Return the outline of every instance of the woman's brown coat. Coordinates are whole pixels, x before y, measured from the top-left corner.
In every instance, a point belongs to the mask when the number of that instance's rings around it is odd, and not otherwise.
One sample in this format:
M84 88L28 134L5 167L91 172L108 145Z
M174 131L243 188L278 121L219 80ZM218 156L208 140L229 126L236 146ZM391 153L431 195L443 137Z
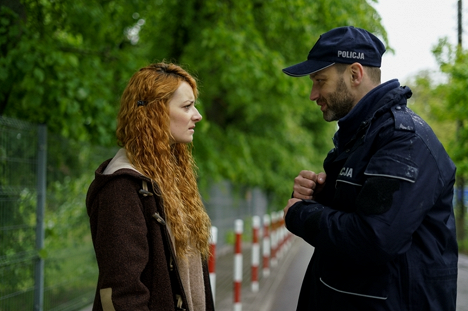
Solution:
M105 311L114 310L156 310L161 311L188 310L187 302L175 260L169 234L164 222L165 216L163 211L161 198L154 194L150 180L134 170L128 169L121 169L109 175L102 174L111 160L107 160L95 172L95 178L88 191L86 203L89 216L93 242L99 269L99 275L93 311L101 310ZM206 311L214 310L213 300L206 261L203 261L203 275L205 286ZM181 309L176 307L176 295L181 295L183 304ZM149 195L142 188L143 180L147 183Z

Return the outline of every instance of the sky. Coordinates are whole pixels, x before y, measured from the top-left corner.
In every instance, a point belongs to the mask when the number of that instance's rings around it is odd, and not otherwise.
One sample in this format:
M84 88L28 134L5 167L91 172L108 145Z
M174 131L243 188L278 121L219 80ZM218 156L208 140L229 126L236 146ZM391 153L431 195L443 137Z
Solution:
M382 23L387 32L390 46L395 50L394 54L387 52L383 56L381 69L382 73L382 82L397 78L403 83L423 69L437 70L437 63L431 51L438 42L439 38L448 37L450 44L457 44L457 0L379 0L379 4L373 4L382 18ZM463 10L463 29L468 29L468 4L465 0ZM463 42L464 47L468 47L468 31L464 31Z

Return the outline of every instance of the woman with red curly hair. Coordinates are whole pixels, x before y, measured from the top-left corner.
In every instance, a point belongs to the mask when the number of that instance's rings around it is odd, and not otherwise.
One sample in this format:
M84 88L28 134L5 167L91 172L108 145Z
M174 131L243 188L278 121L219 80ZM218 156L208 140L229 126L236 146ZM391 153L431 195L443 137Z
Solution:
M195 126L202 118L194 104L198 95L196 80L178 65L163 62L144 67L134 74L122 95L116 135L121 148L113 158L104 162L96 171L95 178L88 191L86 203L90 222L93 242L99 269L99 276L93 310L194 310L214 310L207 264L209 250L210 220L205 210L197 187L195 165L191 152L192 143Z

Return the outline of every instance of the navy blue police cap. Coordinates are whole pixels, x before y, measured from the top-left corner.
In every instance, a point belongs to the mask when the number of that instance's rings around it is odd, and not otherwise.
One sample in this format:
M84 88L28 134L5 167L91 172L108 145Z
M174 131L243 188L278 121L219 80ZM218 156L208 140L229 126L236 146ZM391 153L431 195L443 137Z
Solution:
M386 50L384 45L376 36L365 30L351 26L335 28L321 35L309 53L306 61L297 64L283 69L283 72L294 77L299 77L311 74L331 66L336 63L351 64L357 62L365 66L380 67L381 65L382 56Z

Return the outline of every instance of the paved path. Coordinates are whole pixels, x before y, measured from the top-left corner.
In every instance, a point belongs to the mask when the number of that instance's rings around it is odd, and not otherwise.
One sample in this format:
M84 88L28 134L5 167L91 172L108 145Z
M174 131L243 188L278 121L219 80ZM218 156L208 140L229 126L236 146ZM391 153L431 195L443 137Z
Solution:
M282 293L282 284L291 267L294 267L294 262L302 246L304 245L301 239L293 237L291 241L291 246L278 259L278 264L270 269L270 275L263 278L261 266L259 269L259 291L254 293L251 289L250 271L251 267L251 252L248 243L243 248L243 276L241 297L242 311L270 311L275 303L275 293ZM222 256L218 256L216 270L216 302L215 306L217 311L233 311L233 258L232 253ZM292 310L290 308L282 309L282 311ZM310 259L310 253L308 259Z
M270 309L264 311L277 311L296 310L297 302L299 295L301 285L308 265L313 252L313 248L301 239L297 238L297 245L298 243L297 251L290 265L287 269L288 270L287 274L280 284L276 292L273 296L273 302Z
M459 259L458 282L457 303L457 311L468 311L468 256L459 254Z

